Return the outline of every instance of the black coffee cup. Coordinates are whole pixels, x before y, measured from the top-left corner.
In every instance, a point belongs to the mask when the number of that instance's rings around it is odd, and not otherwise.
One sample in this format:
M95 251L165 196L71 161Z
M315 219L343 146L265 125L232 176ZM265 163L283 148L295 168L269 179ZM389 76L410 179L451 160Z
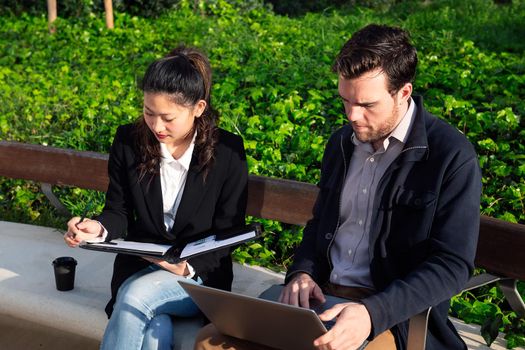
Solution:
M54 267L54 271L57 290L61 291L65 291L72 290L74 286L75 273L77 262L73 257L69 257L59 257L55 259L52 263Z

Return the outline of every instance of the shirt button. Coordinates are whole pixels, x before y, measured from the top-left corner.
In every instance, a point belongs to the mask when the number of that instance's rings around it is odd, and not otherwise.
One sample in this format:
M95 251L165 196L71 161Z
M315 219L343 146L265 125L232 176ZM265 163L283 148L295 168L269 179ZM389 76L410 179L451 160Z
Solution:
M333 278L336 279L338 278L338 275L335 273L333 273Z
M374 158L372 156L370 159L370 162L374 162Z
M358 223L360 226L363 224L363 220L359 220Z
M331 233L326 233L325 235L325 239L330 240L333 238L333 234Z
M352 249L348 249L348 255L351 256L352 254Z
M361 191L365 194L367 193L367 189L365 188Z

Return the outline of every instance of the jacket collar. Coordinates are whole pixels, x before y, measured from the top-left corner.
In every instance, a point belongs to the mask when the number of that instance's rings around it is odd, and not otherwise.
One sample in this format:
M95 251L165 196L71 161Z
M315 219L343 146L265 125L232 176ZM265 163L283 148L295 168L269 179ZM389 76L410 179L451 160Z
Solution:
M169 233L170 237L175 238L179 232L183 230L189 219L197 209L207 191L210 181L209 175L205 183L202 172L198 165L197 151L193 153L191 164L188 172L186 182L179 207L177 211L173 227Z
M412 98L417 107L417 111L413 123L412 127L402 152L402 157L407 161L417 161L428 157L428 146L427 129L426 125L427 121L426 115L428 114L425 110L423 104L423 98L420 96L413 96Z
M165 231L163 215L162 194L159 172L161 167L157 164L154 174L148 173L141 179L140 184L144 197L145 202L150 216L152 221L153 222L158 233L162 235Z

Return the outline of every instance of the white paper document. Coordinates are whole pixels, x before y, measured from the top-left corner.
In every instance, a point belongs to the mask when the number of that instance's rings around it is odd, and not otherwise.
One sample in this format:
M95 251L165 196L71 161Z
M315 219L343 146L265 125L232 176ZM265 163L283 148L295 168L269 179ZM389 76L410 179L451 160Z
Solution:
M250 231L250 232L242 234L229 238L222 240L216 240L216 235L209 236L200 240L193 242L187 244L180 254L180 258L183 259L186 257L203 252L234 244L241 241L256 237L256 231Z
M125 241L120 239L118 240L112 240L111 242L91 243L88 244L92 246L109 247L120 249L133 250L131 251L144 252L151 253L161 255L165 254L167 250L171 248L171 245L167 245L151 243L147 243L132 241Z
M233 245L244 242L257 237L260 232L260 225L253 225L255 226L241 230L225 232L216 239L217 235L211 235L207 237L193 242L187 243L184 248L166 244L148 243L118 239L107 242L87 243L83 241L80 245L81 248L116 253L132 254L142 256L158 257L167 261L174 262L180 261L196 255L224 247Z

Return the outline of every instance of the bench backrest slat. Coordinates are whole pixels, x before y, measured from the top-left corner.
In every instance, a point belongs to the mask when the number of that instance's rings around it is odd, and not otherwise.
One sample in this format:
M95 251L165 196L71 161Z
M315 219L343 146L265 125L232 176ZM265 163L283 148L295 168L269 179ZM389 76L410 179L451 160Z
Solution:
M525 280L525 225L512 223L486 216L482 216L480 222L480 227L479 238L476 257L476 266L485 268L487 271L497 275L504 276L521 280Z
M312 210L318 191L316 186L308 183L258 176L250 175L249 179L248 196L248 206L247 211L248 215L266 219L276 220L285 223L304 226L312 215Z
M66 185L102 191L106 191L108 183L107 168L108 155L94 152L79 151L14 142L0 141L0 176L29 180L57 185Z
M102 191L106 191L108 182L107 171L108 155L94 152L69 150L45 146L5 141L0 141L0 176L43 182L55 185L66 185ZM304 226L310 217L318 190L315 185L301 182L250 175L249 182L248 214L259 218L276 220L285 223ZM476 259L476 266L485 268L490 272L503 276L525 280L525 266L523 262L525 255L525 225L515 224L482 215L480 223L480 236Z

